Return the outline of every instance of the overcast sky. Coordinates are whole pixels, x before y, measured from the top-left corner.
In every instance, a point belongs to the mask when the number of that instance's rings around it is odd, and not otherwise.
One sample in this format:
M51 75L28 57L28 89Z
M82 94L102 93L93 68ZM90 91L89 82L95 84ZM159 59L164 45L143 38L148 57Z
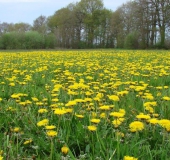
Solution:
M0 23L4 22L13 23L23 22L28 23L32 25L33 21L38 17L41 15L48 16L46 17L53 15L55 11L67 6L70 3L78 2L81 0L0 0ZM104 6L108 9L115 10L124 3L125 3L129 0L103 0L104 4Z

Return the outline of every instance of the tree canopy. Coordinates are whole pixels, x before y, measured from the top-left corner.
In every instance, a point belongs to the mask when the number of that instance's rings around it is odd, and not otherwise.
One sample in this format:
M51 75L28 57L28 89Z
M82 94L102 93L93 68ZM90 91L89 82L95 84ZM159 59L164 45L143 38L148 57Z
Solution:
M27 32L33 31L39 33L42 37L46 36L49 41L52 37L51 43L52 42L56 44L50 46L61 48L125 48L134 49L157 48L170 48L170 15L169 17L170 9L170 0L138 0L130 1L124 4L123 4L114 11L105 8L102 0L81 0L80 2L68 4L69 5L58 10L52 15L48 17L42 15L35 19L32 26L26 23L15 23L17 24L2 22L4 23L0 23L0 47L5 46L3 39L4 37L12 35L11 32L17 32L17 34L25 34L25 36Z

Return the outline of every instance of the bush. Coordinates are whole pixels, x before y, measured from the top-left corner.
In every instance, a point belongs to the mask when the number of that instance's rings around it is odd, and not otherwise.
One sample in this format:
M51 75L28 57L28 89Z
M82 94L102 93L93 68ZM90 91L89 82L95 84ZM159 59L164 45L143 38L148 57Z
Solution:
M51 48L55 48L56 44L56 37L52 34L48 34L50 35L46 35L45 38L45 48L47 49Z
M25 34L24 45L25 43L25 48L28 49L43 49L44 47L44 39L43 35L35 31L29 31L31 32L26 32Z
M11 32L3 34L0 38L0 49L40 49L51 48L55 48L56 40L54 35L42 35L42 34L35 31L30 31L28 32L23 33L15 32Z
M138 38L138 33L137 32L133 32L131 33L130 33L126 36L124 44L124 48L129 49L138 49L139 45Z
M4 48L2 40L2 37L0 37L0 49L3 49Z
M152 46L152 49L168 49L168 42L165 42L165 45L162 45L161 42L157 42L156 44ZM169 47L170 47L170 46L169 45Z

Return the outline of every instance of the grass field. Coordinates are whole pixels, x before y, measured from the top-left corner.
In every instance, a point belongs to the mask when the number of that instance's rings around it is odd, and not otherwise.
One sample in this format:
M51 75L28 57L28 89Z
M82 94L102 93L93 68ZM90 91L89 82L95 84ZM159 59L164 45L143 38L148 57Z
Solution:
M0 57L0 159L11 160L98 160L170 160L170 51L139 51L121 50L117 51L113 50L86 50L82 51L45 51L17 52L1 52Z

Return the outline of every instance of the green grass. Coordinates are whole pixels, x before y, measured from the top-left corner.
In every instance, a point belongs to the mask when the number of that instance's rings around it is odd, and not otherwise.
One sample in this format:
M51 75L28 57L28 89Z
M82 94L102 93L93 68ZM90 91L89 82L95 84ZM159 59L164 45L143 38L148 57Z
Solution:
M48 51L14 51L0 52L0 96L1 100L0 105L0 149L4 153L0 153L3 158L11 160L22 159L53 160L65 158L67 159L110 160L114 159L119 160L127 160L129 155L133 159L146 160L168 160L170 155L170 145L169 141L170 123L170 89L169 85L170 71L170 51L141 51L119 50L76 50L54 51ZM140 121L145 126L140 130L136 129L132 132L129 125L135 121ZM49 137L45 128L48 125L55 125L54 130L58 133L53 137ZM61 152L61 148L66 145L69 149L68 155ZM151 117L148 119L135 117L141 113ZM38 122L48 119L48 123L38 127ZM90 131L87 127L92 125L97 127L97 131ZM90 121L93 118L101 120L97 125ZM54 113L57 109L65 112L61 115ZM118 96L119 100L108 98L112 95ZM39 113L39 109L47 109L46 113ZM108 106L110 109L100 109L104 106ZM152 125L153 118L156 118L156 123ZM147 102L156 103L146 106ZM28 140L32 140L27 144L23 144ZM116 112L117 116L110 115Z

